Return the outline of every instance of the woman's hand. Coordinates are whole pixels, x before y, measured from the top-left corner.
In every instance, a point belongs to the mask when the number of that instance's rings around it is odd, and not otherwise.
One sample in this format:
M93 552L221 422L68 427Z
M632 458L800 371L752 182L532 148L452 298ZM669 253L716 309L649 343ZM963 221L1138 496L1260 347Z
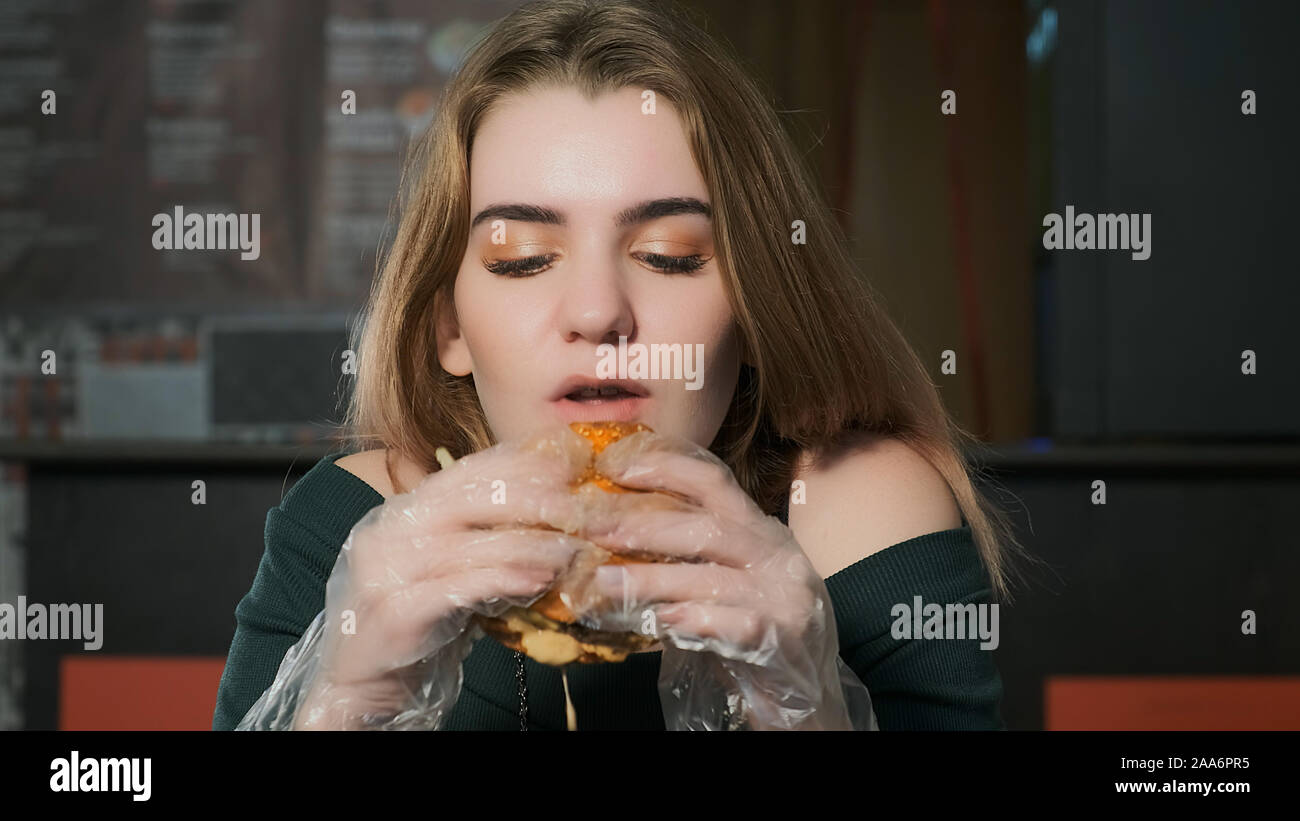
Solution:
M648 552L674 558L674 563L610 565L598 569L594 590L609 599L609 607L582 618L594 627L648 625L666 644L660 691L670 725L697 728L725 727L717 713L742 711L752 729L868 729L870 710L866 689L839 659L834 616L826 587L788 528L763 512L738 484L729 468L713 454L684 439L643 432L614 443L597 458L596 469L624 487L670 492L682 502L666 510L659 499L651 506L641 494L613 494L590 516L580 535L610 550ZM715 683L713 691L703 682L709 677ZM731 692L717 692L717 683Z
M241 723L241 728L293 729L436 729L457 701L461 684L461 663L471 647L473 613L498 615L510 606L534 602L572 562L574 554L593 545L567 533L579 511L571 486L589 462L590 446L580 435L565 429L502 444L471 455L427 477L409 493L393 496L363 516L351 531L326 585L325 608L286 657L274 682Z

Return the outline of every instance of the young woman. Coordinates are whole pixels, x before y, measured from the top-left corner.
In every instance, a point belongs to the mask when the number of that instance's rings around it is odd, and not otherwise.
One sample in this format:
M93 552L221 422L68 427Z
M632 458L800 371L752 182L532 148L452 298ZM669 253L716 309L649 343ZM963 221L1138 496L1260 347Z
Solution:
M867 686L880 729L1000 729L1001 678L980 640L897 638L895 605L987 604L1006 596L1011 539L1005 518L973 486L960 447L973 439L950 420L921 362L854 272L844 241L769 103L731 57L682 14L650 5L559 0L528 5L502 20L476 47L447 87L438 116L407 162L400 224L366 307L348 424L356 454L332 454L312 469L268 516L265 555L252 589L236 610L238 625L221 685L213 729L243 726L363 727L424 711L428 728L563 729L565 696L558 672L485 639L472 642L464 614L486 600L535 599L571 558L581 539L546 527L500 531L502 524L552 525L564 504L563 470L513 444L572 420L639 420L661 436L623 464L628 483L676 490L697 504L677 532L719 532L733 562L688 567L698 575L625 572L610 593L633 583L682 634L735 640L741 625L799 632L765 605L799 599L813 612L821 590L833 610L826 646ZM676 640L613 665L570 665L568 683L582 728L716 726L679 703L669 724L660 673L668 652L690 652ZM593 396L600 352L622 340L629 345L672 344L700 352L695 380L628 380L615 396ZM360 609L374 626L364 642L308 638L322 623ZM788 549L810 578L759 579L755 565ZM509 505L484 505L479 486L494 476L515 476ZM644 542L670 542L673 527L607 528L607 547L634 529ZM438 471L437 448L465 458L468 472ZM800 727L843 727L842 712L821 721L810 706ZM431 697L430 679L464 684ZM481 534L495 525L498 534L485 552ZM728 470L695 471L711 458ZM268 707L273 681L282 701Z

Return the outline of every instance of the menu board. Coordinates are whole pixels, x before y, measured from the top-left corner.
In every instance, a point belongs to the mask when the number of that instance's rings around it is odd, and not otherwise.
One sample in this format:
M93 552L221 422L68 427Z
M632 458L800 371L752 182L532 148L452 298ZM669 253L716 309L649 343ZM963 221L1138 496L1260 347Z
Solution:
M466 51L492 21L508 13L520 3L508 0L502 2L395 0L384 4L384 16L374 16L374 4L363 0L332 0L324 27L324 56L320 94L324 143L320 167L313 180L319 185L308 265L312 294L324 301L353 294L359 275L368 279L374 272L378 244L397 196L401 165L409 145L433 119L438 97Z
M355 308L366 296L408 140L430 122L439 92L472 41L518 2L385 2L290 0L125 0L118 2L0 0L0 291L6 311L122 309L199 312L287 307ZM343 92L355 94L355 109L344 113Z

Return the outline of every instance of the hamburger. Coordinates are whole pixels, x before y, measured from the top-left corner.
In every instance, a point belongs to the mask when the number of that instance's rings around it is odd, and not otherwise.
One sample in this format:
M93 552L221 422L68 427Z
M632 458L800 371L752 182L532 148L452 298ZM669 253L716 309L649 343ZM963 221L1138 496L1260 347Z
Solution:
M637 632L597 630L581 625L572 609L573 603L592 599L585 588L598 566L666 561L672 558L648 553L614 553L598 547L579 552L571 565L536 602L526 607L515 606L496 617L476 614L475 619L485 632L510 649L524 653L538 662L560 667L572 662L585 663L623 662L631 653L647 649L656 643L656 637ZM675 504L670 494L622 487L595 470L595 458L610 444L626 436L652 429L641 423L603 422L572 422L569 427L589 441L592 447L591 460L573 487L574 492L644 493L664 500L665 507Z

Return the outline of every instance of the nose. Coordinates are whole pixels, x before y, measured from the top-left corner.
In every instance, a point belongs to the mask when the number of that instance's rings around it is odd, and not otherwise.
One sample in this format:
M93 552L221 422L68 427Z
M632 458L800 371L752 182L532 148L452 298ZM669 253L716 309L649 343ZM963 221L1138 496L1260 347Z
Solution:
M594 344L617 343L620 336L632 338L635 330L635 320L630 300L617 266L611 262L593 261L576 263L566 280L560 312L561 330L567 343L585 339Z

